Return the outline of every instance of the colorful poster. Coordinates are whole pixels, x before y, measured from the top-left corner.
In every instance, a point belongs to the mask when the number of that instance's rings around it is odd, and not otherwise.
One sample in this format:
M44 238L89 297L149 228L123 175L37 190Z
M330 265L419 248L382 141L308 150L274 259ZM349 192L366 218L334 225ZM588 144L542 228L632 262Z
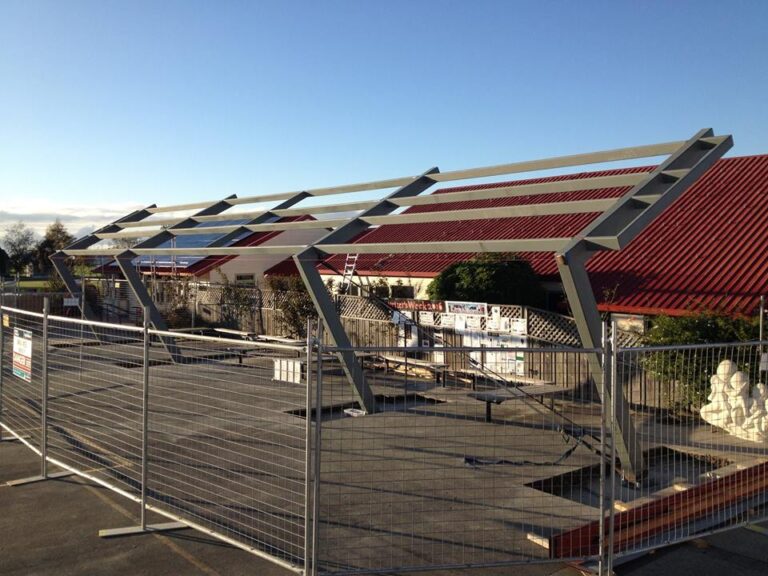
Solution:
M459 314L472 315L487 316L487 303L462 302L454 301L446 301L445 306L446 312L450 313Z
M14 329L13 350L13 374L23 380L31 383L32 377L32 332L16 328Z

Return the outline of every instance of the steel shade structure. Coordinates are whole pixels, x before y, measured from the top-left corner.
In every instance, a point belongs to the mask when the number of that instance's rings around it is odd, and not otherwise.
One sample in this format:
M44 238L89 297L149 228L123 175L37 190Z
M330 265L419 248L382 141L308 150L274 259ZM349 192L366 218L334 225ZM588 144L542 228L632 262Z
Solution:
M601 325L595 297L584 265L593 254L605 250L620 250L700 177L733 143L731 135L715 136L711 129L703 129L687 140L447 172L432 168L419 175L340 186L238 198L233 196L217 201L144 208L79 240L53 256L55 266L72 294L77 290L62 261L68 256L103 256L115 258L138 299L150 307L151 323L161 331L166 327L130 262L137 256L242 256L264 254L292 256L318 311L336 346L342 350L352 348L317 268L330 255L353 253L412 253L553 252L584 348L597 348L601 341ZM466 241L379 243L349 243L373 226L521 217L594 212L600 215L575 236ZM659 166L646 172L512 186L481 188L430 195L421 195L436 183L480 178L658 156L668 156ZM626 477L633 481L643 469L642 453L623 394L608 390L617 407L617 450ZM243 232L291 231L304 229L328 229L327 233L311 244L234 247L227 244ZM523 195L543 202L492 209L454 209L429 212L394 214L408 206L435 206L452 202L503 198ZM369 413L376 410L375 401L354 353L340 351L340 360L359 402ZM617 198L546 202L550 194L629 186L628 192ZM223 234L206 248L176 248L159 246L173 237L206 233ZM374 200L333 204L333 195L394 189ZM280 217L339 213L357 210L357 215L296 222L276 222ZM145 239L131 249L95 247L100 241L135 238ZM234 206L275 202L272 208L248 212L227 212ZM297 207L305 199L328 197L332 200L317 206ZM591 363L596 380L602 378L604 368L596 355ZM241 224L213 226L207 224L235 219L247 221ZM154 215L195 210L194 215L158 217ZM174 356L174 343L165 341L170 354Z

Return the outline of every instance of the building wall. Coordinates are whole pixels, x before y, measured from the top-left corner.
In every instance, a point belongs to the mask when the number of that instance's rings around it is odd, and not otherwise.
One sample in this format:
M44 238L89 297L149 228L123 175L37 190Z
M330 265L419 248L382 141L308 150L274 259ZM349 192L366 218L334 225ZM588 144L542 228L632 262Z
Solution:
M375 285L381 281L385 281L390 287L400 285L413 288L413 296L406 295L402 297L424 300L429 299L427 295L427 288L433 278L419 278L400 276L355 276L354 283L364 285L362 286ZM562 283L558 282L543 282L542 287L552 299L554 301L563 294ZM334 292L337 292L342 280L342 276L332 274L320 273L325 283L331 280L334 282ZM353 288L352 295L359 295Z
M246 255L237 257L223 264L220 269L231 282L235 282L237 275L253 274L255 282L261 282L265 271L286 259L285 255L273 255L259 254L257 255ZM315 241L327 233L326 229L309 229L307 230L296 230L286 231L259 245L268 246L305 245ZM198 280L219 283L223 282L222 274L215 268L209 272L198 278Z
M401 296L419 299L428 299L426 292L427 287L432 279L428 278L399 277L395 276L364 276L366 277L355 276L353 282L364 286L373 285L384 281L391 287L400 285L413 288L413 296ZM332 280L334 284L334 292L337 292L343 278L339 275L321 273L321 276L326 284ZM350 294L358 295L354 288Z

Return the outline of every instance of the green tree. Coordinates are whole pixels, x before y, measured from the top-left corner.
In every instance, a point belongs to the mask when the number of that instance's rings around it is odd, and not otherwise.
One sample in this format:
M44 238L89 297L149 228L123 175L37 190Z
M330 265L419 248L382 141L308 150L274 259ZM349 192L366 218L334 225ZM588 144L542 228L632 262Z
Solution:
M281 318L285 323L292 337L299 338L306 338L306 326L308 318L317 316L315 308L310 296L301 278L297 276L267 276L268 287L274 292L277 298Z
M10 271L10 263L8 254L0 247L0 276L6 276Z
M3 246L8 255L10 266L10 272L18 274L22 274L26 266L32 261L34 252L35 242L35 233L22 222L17 222L8 229L3 237Z
M542 307L545 301L544 293L538 278L527 261L501 255L484 255L472 260L452 264L441 272L427 287L427 294L431 300L452 300L525 305Z
M75 238L69 233L61 221L57 218L53 223L48 226L44 237L38 244L35 251L34 262L36 270L40 273L50 273L52 266L49 258L56 252L64 248L73 242Z
M227 325L240 329L247 329L252 320L256 324L254 328L258 333L263 333L263 320L261 310L263 303L262 292L258 286L246 285L240 285L231 281L221 268L216 268L223 280L221 291L222 319Z

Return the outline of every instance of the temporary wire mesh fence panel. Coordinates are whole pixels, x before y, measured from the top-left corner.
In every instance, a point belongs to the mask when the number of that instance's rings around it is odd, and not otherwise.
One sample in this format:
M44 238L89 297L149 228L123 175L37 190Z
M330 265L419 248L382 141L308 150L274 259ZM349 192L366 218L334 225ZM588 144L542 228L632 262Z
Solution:
M226 340L152 331L153 338L149 393L149 501L158 507L256 550L294 565L304 563L305 478L306 438L305 428L306 392L303 373L306 369L304 348L290 350L237 340ZM160 336L173 337L180 357L174 362L168 361L166 352L156 340Z
M3 347L2 348L2 424L15 434L22 437L33 447L39 450L41 446L42 432L41 420L42 406L42 377L43 315L10 308L1 308L0 312Z
M635 427L639 431L644 451L645 471L638 485L623 484L618 473L614 478L614 521L613 548L616 553L631 553L699 536L710 531L729 528L766 518L768 498L768 403L765 372L761 370L761 345L749 343L634 349L624 349L617 352L615 378L631 402Z
M550 540L559 533L599 519L600 511L601 401L593 380L567 379L567 373L585 354L600 352L566 349L544 351L556 366L551 381L524 375L527 355L538 351L468 347L462 349L446 348L440 353L467 354L476 368L472 375L449 371L445 363L434 357L435 349L404 349L368 348L355 350L365 367L365 378L376 399L376 412L365 415L333 354L325 354L320 372L321 406L314 409L313 418L320 421L320 475L316 553L321 571L338 573L392 571L470 566L488 566L550 560Z
M498 565L568 559L614 558L768 518L768 359L759 343L590 350L554 347L495 348L443 331L442 348L422 327L413 343L404 332L386 329L372 346L354 348L375 399L375 411L366 415L333 349L321 346L308 365L304 346L151 331L151 346L145 350L143 329L49 315L45 342L43 314L1 307L0 422L37 452L43 449L42 407L47 380L47 456L136 500L141 492L143 439L148 440L147 503L160 512L301 572L308 551L322 572L349 573ZM613 388L621 390L642 451L638 483L622 481L624 467L604 426L619 420ZM318 497L309 500L307 432L312 431ZM148 370L148 430L142 430L144 370ZM307 532L308 505L318 532ZM413 345L389 347L393 337ZM310 411L306 400L320 394Z
M132 494L140 493L141 470L143 333L139 328L110 326L55 318L49 318L48 363L49 383L48 406L48 450L50 456L80 471L101 479L113 486Z

